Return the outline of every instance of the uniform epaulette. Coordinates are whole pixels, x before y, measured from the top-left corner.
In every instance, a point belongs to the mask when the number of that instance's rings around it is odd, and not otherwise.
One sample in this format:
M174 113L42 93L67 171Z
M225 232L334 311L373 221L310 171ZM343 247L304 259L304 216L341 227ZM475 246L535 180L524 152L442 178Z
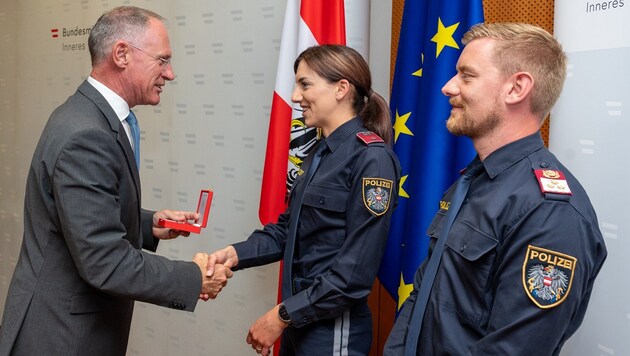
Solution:
M536 176L542 193L548 196L555 194L559 194L566 197L572 195L571 191L564 175L561 171L557 170L549 169L535 169L534 173Z
M359 139L367 145L371 144L372 143L383 143L384 141L382 138L375 133L370 131L363 131L365 132L360 132L356 134L357 138Z

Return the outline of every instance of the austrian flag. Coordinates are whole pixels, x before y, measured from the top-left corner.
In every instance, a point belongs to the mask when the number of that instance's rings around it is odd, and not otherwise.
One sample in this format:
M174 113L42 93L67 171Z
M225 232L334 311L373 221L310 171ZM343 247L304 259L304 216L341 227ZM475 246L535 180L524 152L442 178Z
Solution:
M344 0L288 0L286 10L276 80L271 112L259 210L259 218L262 224L275 223L279 215L285 210L287 193L291 186L303 159L305 158L315 144L317 138L314 129L307 129L301 119L301 112L292 105L291 97L295 81L293 64L298 55L307 48L315 45L332 44L346 44Z

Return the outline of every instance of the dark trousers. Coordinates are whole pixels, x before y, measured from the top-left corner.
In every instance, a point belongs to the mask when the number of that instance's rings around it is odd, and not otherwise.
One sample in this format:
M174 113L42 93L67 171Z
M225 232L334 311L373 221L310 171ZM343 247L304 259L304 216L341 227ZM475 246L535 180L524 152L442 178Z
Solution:
M324 355L341 356L365 356L369 354L372 340L372 320L370 311L367 303L360 303L335 319L321 320L300 328L289 327L283 332L280 351L280 356L320 356Z

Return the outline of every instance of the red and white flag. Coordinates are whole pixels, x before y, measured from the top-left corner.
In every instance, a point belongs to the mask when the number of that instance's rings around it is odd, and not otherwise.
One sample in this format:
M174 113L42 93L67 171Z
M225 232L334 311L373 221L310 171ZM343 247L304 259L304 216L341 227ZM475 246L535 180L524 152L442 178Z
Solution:
M277 222L278 216L286 209L288 192L297 176L297 172L303 160L315 144L317 139L315 129L305 127L300 110L294 110L291 98L295 83L295 74L293 68L294 61L301 52L311 46L327 44L346 44L344 0L288 0L285 14L275 86L271 111L259 209L259 219L263 225ZM281 299L281 271L278 289L278 298ZM274 355L279 355L279 341L274 348Z
M300 164L317 141L315 129L307 129L301 119L301 112L293 109L291 98L295 82L293 64L298 55L307 48L315 45L332 44L346 44L344 0L288 0L283 28L279 59L271 112L259 210L259 219L263 225L276 222L279 215L285 210L287 193L296 177Z

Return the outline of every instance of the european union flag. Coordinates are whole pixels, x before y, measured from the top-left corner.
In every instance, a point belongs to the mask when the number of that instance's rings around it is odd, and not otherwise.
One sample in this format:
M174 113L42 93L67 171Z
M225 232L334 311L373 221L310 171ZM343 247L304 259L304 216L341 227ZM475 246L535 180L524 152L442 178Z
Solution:
M402 169L398 207L393 216L388 246L378 278L400 307L411 291L415 272L420 264L427 256L429 241L426 231L439 206L439 201L443 193L459 176L459 170L465 167L476 155L469 139L464 137L455 137L447 131L445 123L450 114L451 107L446 96L441 93L441 89L456 72L455 66L462 49L461 37L473 25L483 21L482 0L406 0L404 9L390 104L394 126L394 149L400 160Z

